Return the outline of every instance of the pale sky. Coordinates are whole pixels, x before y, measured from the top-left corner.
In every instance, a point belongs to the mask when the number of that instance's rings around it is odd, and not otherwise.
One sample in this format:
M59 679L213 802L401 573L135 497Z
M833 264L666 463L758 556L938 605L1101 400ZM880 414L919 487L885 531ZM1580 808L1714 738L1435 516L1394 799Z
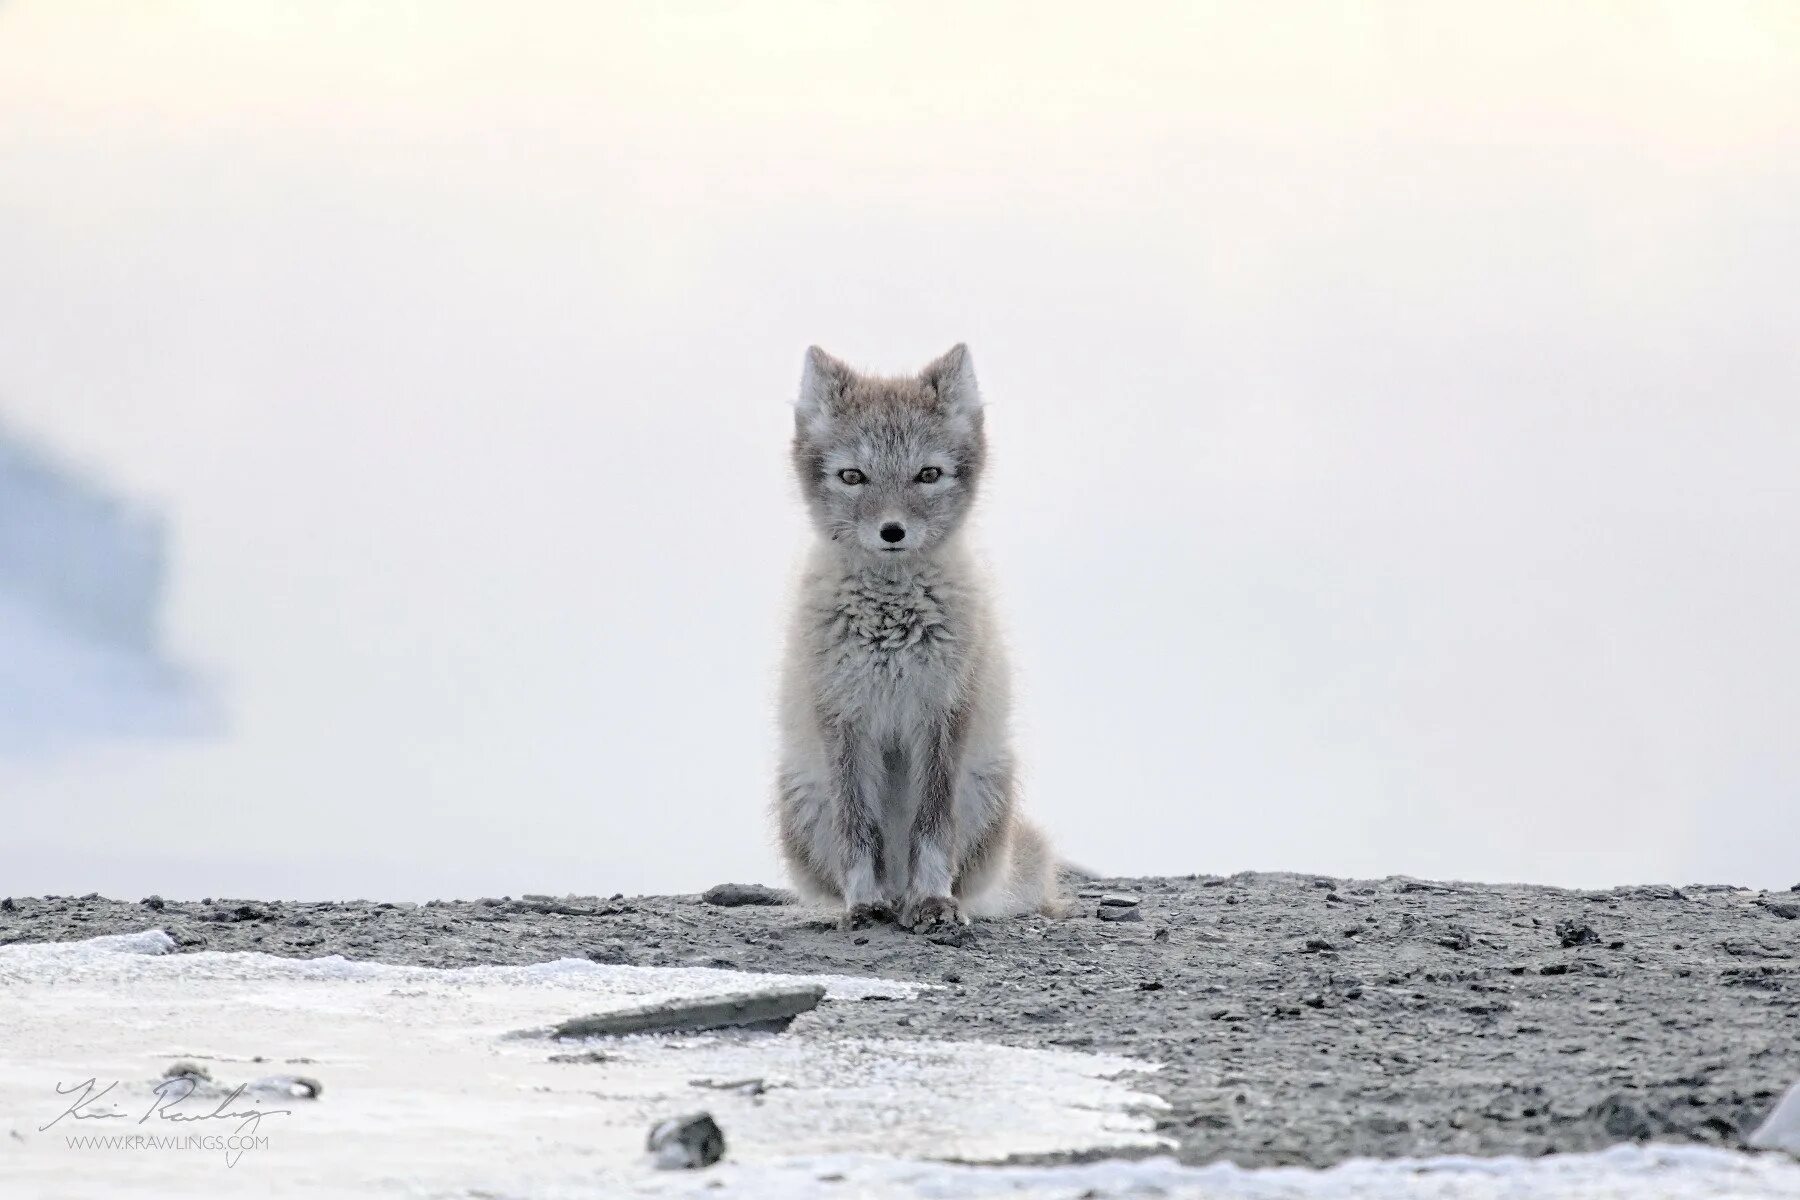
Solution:
M230 724L217 740L116 742L0 763L2 891L382 897L678 890L779 875L767 836L773 676L789 567L808 536L784 459L802 350L814 341L867 368L903 371L967 340L989 399L993 460L979 536L997 573L1017 665L1027 804L1073 861L1116 873L1289 869L1560 883L1800 881L1800 113L1800 8L1789 3L1186 5L750 5L117 3L0 3L0 416L167 513L176 537L170 651L217 682Z

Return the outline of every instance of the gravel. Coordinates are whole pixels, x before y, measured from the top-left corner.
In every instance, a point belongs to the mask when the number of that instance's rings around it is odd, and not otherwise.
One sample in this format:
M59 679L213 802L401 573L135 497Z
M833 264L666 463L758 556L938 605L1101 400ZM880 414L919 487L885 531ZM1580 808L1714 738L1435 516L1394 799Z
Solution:
M1792 897L1718 886L1645 886L1598 890L1264 874L1084 880L1082 889L1137 897L1129 908L1080 901L1067 919L1021 918L925 937L886 927L840 932L828 915L791 904L725 907L688 896L439 901L418 905L229 899L165 902L161 909L96 897L20 898L0 910L0 942L75 939L161 926L186 950L246 950L439 966L531 962L569 956L646 965L713 965L760 971L862 974L940 984L914 997L877 1004L824 1004L795 1021L793 1035L975 1040L1128 1054L1165 1064L1143 1082L1172 1106L1156 1118L1185 1161L1325 1165L1350 1157L1453 1153L1538 1155L1648 1138L1739 1147L1800 1075L1800 923L1779 911Z

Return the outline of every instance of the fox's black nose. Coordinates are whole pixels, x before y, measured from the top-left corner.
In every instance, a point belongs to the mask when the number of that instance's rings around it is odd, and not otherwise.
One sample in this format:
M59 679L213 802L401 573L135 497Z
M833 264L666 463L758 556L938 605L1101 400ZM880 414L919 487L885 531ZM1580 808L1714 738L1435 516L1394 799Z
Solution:
M880 535L883 540L889 543L897 543L903 541L906 535L904 528L897 523L890 522L881 526Z

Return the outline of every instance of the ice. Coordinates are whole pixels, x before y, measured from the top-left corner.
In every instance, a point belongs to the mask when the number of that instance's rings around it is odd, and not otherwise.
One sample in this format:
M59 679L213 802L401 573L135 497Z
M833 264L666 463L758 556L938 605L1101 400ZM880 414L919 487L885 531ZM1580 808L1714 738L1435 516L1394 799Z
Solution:
M505 1038L505 1031L658 997L709 995L772 982L819 982L837 1004L919 995L920 984L831 976L766 976L726 970L640 968L567 959L533 965L438 969L245 953L178 954L166 932L153 930L80 942L0 946L0 1194L125 1198L227 1194L463 1197L726 1196L756 1200L929 1197L951 1200L1155 1195L1230 1200L1766 1200L1800 1196L1800 1165L1784 1157L1680 1146L1618 1147L1598 1154L1348 1162L1329 1170L1184 1167L1158 1153L1149 1064L1100 1055L962 1043L829 1038L802 1019L786 1035L712 1035L561 1043ZM701 1172L655 1172L644 1150L644 1135L658 1119L710 1110L727 1137L725 1162ZM177 1059L198 1063L213 1077L180 1112L231 1114L177 1125L152 1115L159 1077ZM265 1088L229 1099L232 1085L295 1075L322 1083L317 1100ZM87 1080L118 1085L89 1108L123 1117L57 1120ZM103 1150L70 1137L196 1138L194 1143ZM984 1165L1061 1155L1108 1156L1081 1166ZM764 1093L695 1087L695 1080L761 1079ZM230 1135L266 1138L248 1149L198 1141Z
M771 982L823 984L830 1005L914 995L917 984L832 976L769 976L714 969L658 969L565 960L535 965L437 969L244 953L171 954L167 934L148 932L85 942L0 946L0 1010L8 1014L0 1060L0 1145L16 1134L0 1167L37 1191L55 1179L59 1196L208 1195L248 1189L267 1195L548 1194L621 1194L659 1186L643 1151L644 1134L657 1119L704 1108L725 1128L731 1162L746 1170L824 1154L989 1161L1068 1149L1146 1151L1160 1148L1146 1114L1161 1102L1129 1084L1147 1065L1105 1056L985 1045L807 1037L804 1016L787 1035L640 1037L571 1044L505 1037L506 1032L659 997L711 995ZM159 1077L177 1059L199 1063L223 1089L270 1075L303 1074L322 1083L317 1101L245 1095L222 1118L176 1126L153 1114ZM69 1136L229 1134L248 1122L267 1141L226 1166L227 1148L106 1150L68 1143ZM96 1090L119 1081L94 1107L124 1117L56 1120L91 1078ZM691 1080L755 1077L767 1084L761 1097L697 1088ZM599 1051L598 1062L550 1062L573 1048Z
M1787 1092L1775 1108L1748 1140L1753 1147L1784 1151L1800 1159L1800 1083L1796 1083Z
M1800 1166L1769 1156L1748 1156L1704 1146L1619 1146L1602 1152L1530 1158L1357 1160L1324 1171L1299 1168L1242 1169L1229 1164L1185 1168L1166 1157L1049 1167L987 1168L845 1156L790 1161L766 1167L747 1167L726 1161L704 1177L675 1178L656 1192L603 1192L608 1195L728 1196L735 1200L887 1200L989 1200L1065 1200L1088 1195L1126 1200L1155 1197L1171 1200L1790 1200L1800 1194Z

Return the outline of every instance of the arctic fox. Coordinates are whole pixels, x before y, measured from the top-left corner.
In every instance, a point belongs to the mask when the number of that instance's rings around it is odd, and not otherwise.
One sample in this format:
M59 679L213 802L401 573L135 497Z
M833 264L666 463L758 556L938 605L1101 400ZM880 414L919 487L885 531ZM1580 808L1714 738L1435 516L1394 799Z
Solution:
M969 917L1053 910L1054 863L1043 835L1018 814L1008 727L1008 673L979 570L961 536L986 460L982 408L969 352L960 343L913 378L880 378L859 374L815 346L808 350L797 405L793 463L817 536L804 569L784 659L780 704L781 750L775 805L781 846L794 882L807 898L841 905L846 929L892 919L915 931L968 922Z

